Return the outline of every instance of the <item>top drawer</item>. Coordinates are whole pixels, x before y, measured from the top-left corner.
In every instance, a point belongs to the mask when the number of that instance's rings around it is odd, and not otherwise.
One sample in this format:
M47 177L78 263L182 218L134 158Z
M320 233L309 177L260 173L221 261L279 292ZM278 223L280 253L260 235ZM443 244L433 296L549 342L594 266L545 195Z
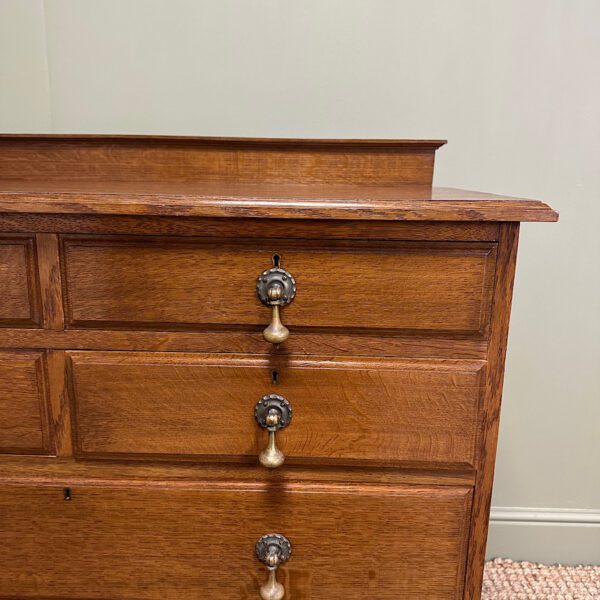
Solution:
M116 327L162 329L224 329L257 330L270 322L270 309L262 305L256 295L256 278L272 266L274 256L280 256L281 265L295 277L298 291L293 302L283 309L284 323L291 328L353 331L430 332L485 336L490 313L496 246L491 243L443 243L425 242L407 243L308 241L304 242L241 240L210 241L186 238L120 237L69 237L63 240L67 322L70 327Z

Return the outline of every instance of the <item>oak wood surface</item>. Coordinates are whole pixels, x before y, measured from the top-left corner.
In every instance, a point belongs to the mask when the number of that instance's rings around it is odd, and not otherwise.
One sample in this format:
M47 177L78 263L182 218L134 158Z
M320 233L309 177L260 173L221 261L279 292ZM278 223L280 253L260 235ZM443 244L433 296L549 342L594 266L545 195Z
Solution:
M254 422L254 406L264 395L274 393L284 396L292 404L293 418L289 426L277 434L278 445L291 463L327 462L341 464L375 461L382 463L462 468L473 467L483 369L481 361L441 361L281 357L269 360L253 357L164 353L70 352L77 455L82 456L152 458L162 455L176 459L256 461L267 440L267 433Z
M73 457L71 413L70 401L68 391L66 356L65 352L61 350L48 350L46 356L48 371L48 383L50 406L50 421L54 455L61 457Z
M384 465L351 465L325 464L317 467L289 463L285 469L268 470L257 463L203 463L158 461L104 460L75 460L71 457L0 455L0 468L3 482L19 485L43 486L78 485L101 486L113 485L143 487L151 483L157 487L174 488L202 487L206 481L220 482L227 481L246 486L279 484L284 486L293 483L389 484L393 485L460 486L473 487L475 469L396 468Z
M16 351L2 350L0 354L0 453L31 454L49 454L50 448L48 421L48 406L46 376L43 353L38 351Z
M434 141L373 140L283 140L76 136L8 136L0 137L0 211L23 213L56 213L228 217L435 221L555 221L558 215L548 205L538 201L431 187L435 150L444 142Z
M325 351L331 354L361 356L420 358L424 357L439 358L484 359L487 351L487 341L479 339L466 339L462 336L443 337L437 336L400 336L383 333L379 335L361 332L349 334L327 333L312 334L298 331L277 349L264 340L261 332L151 331L72 329L61 332L46 330L0 328L0 347L117 350L128 351L183 351L211 353L251 352L258 355L321 354Z
M13 213L29 213L206 217L304 219L334 219L364 221L535 221L552 222L558 220L558 213L541 201L489 194L459 189L409 185L369 187L295 184L216 184L212 183L155 185L147 183L138 184L115 182L98 185L63 182L24 183L0 180L0 212Z
M466 577L465 600L480 600L491 503L504 373L513 286L516 265L519 231L519 223L513 223L502 226L499 247L499 255L494 294L494 316L488 351L488 368L486 372L485 393L482 414L483 423L478 448L477 483L474 494L468 555L468 567Z
M40 325L40 296L36 262L36 251L33 237L24 235L0 235L0 327L35 327Z
M34 214L0 213L0 231L11 232L116 234L123 235L165 235L228 238L237 238L242 231L245 237L299 239L346 239L416 241L498 241L499 223L485 222L370 221L364 222L354 220L256 219L241 218L237 219L180 217L90 215L64 214Z
M322 183L362 184L366 183L385 184L413 183L431 185L435 151L446 141L428 140L333 140L210 138L138 136L0 136L0 179L19 179L48 182L54 178L79 181L108 181L215 182Z
M96 237L90 238L68 236L63 243L65 293L67 321L70 327L193 328L266 326L271 318L270 309L260 304L255 289L256 277L273 265L273 255L280 256L282 266L295 276L298 290L295 300L283 309L283 319L287 326L306 329L381 330L463 333L484 336L487 330L495 259L495 244L460 244L399 242L386 244L303 241L274 240L267 244L249 240L223 240L218 244L188 239Z
M59 247L57 234L37 233L36 242L38 258L40 286L42 291L42 299L43 321L45 329L60 331L64 330L64 318Z
M175 599L219 598L233 600L258 598L258 587L266 578L266 569L254 556L254 544L261 535L274 532L285 534L293 545L292 558L278 573L291 599L323 600L336 596L356 600L371 596L387 599L460 599L471 490L459 487L438 488L301 485L244 487L206 482L200 489L179 489L73 486L70 501L63 500L63 487L0 486L0 522L4 533L0 551L0 598L53 597L68 598Z

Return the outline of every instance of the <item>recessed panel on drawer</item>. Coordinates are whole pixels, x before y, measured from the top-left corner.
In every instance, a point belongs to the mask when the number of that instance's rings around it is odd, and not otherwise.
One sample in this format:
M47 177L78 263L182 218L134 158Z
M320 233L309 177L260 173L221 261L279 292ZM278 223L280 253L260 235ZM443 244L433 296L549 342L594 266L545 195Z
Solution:
M273 265L273 254L281 256L281 265L295 277L298 291L293 302L283 309L285 324L291 327L324 329L437 332L483 335L487 331L491 301L491 288L495 262L495 243L354 243L350 246L340 242L277 242L240 241L202 242L197 240L163 241L150 238L125 240L106 238L67 238L64 243L65 273L68 323L72 327L188 328L257 328L270 322L270 310L261 304L256 295L256 278Z
M0 351L0 453L29 454L48 453L49 440L48 442L47 412L43 360L43 353L39 352L13 351Z
M278 569L277 577L286 590L285 598L309 600L377 598L383 600L454 600L461 597L465 549L471 493L468 488L435 488L286 485L286 492L273 485L253 484L247 488L225 484L198 483L194 488L155 486L150 481L143 487L121 488L70 484L71 501L64 501L63 487L0 486L0 522L10 523L3 531L0 547L0 598L70 598L138 600L259 599L259 588L267 579L267 570L255 557L255 542L265 534L278 533L288 538L292 548L290 559Z
M40 319L40 310L39 289L36 272L34 243L32 237L20 236L0 236L0 327L30 327L39 325Z
M276 434L277 444L288 460L303 463L324 462L349 464L367 461L396 464L473 466L484 362L477 361L316 358L279 358L168 353L70 352L77 453L81 456L169 457L254 462L267 444L268 433L255 419L255 405L265 396L275 394L286 399L292 410L292 422Z

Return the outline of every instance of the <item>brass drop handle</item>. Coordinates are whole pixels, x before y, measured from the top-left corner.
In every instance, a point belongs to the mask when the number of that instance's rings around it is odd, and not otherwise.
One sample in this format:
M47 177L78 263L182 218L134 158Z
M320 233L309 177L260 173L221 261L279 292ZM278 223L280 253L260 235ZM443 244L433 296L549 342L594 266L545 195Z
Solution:
M288 304L294 299L296 292L296 284L292 275L288 272L278 266L263 272L258 278L257 283L257 294L262 304L272 307L272 317L270 323L263 332L263 336L266 341L276 345L285 342L289 336L289 329L282 324L280 313L280 307Z
M268 568L268 579L260 588L260 595L262 600L282 600L285 596L285 590L283 585L277 581L276 572L279 566L283 564L289 560L291 553L291 545L289 541L285 536L275 533L262 536L256 543L255 548L257 558Z
M276 446L276 432L287 427L290 423L293 415L292 408L289 402L284 397L277 394L271 394L262 397L255 406L255 419L259 426L268 431L268 442L267 446L259 455L259 461L265 467L271 469L281 466L285 462L285 457L282 451Z
M278 304L272 303L272 318L270 324L264 329L263 334L265 340L273 344L279 344L287 340L289 336L289 329L281 322L279 306ZM282 298L283 296L283 287L278 283L273 285L269 288L267 293L269 301L273 302Z

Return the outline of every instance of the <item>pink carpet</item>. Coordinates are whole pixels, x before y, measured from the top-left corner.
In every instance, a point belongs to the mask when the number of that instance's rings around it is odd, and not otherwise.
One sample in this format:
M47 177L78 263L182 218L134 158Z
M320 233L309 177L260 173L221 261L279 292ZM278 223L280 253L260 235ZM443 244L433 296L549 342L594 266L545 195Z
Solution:
M516 562L506 559L496 559L486 563L483 588L482 600L600 600L600 566L550 566L526 562Z

